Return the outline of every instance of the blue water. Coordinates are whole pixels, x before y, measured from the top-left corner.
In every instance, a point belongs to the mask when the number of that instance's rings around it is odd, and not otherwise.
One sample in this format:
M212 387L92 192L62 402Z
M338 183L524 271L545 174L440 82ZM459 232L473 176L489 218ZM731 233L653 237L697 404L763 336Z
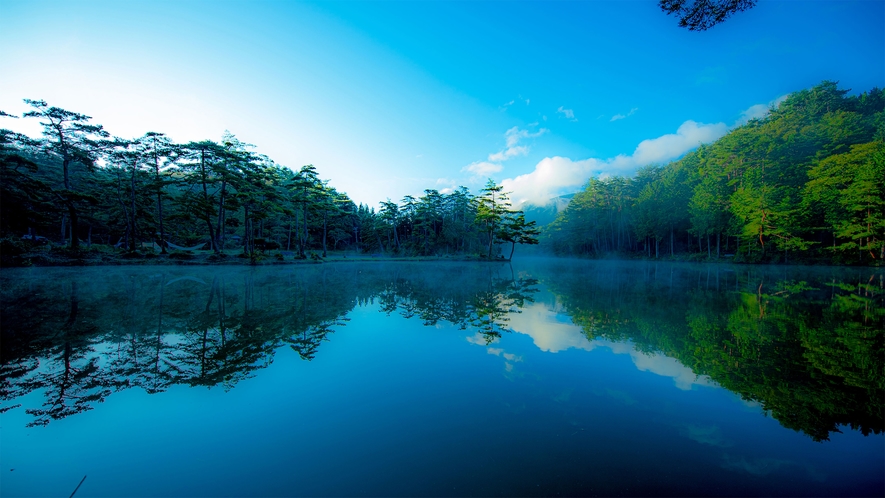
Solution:
M516 270L519 276L541 276L531 301L510 309L508 330L489 344L474 326L422 319L399 310L385 313L379 298L361 296L321 343L309 362L285 344L276 345L252 372L232 385L192 386L173 382L160 392L148 394L143 387L119 386L88 410L51 420L44 426L26 427L36 418L26 410L44 405L47 392L42 388L3 403L22 405L0 414L0 490L3 496L68 496L86 475L76 496L181 496L624 495L735 495L882 495L885 490L885 440L882 433L865 435L846 426L822 443L782 425L754 401L748 401L665 355L636 352L631 343L588 338L562 308L559 297L542 282L551 275L528 267ZM194 295L207 292L215 269L122 269L123 277L108 277L109 269L3 271L4 306L14 303L10 282L31 279L27 293L47 292L68 279L82 279L78 300L97 289L94 280L154 282L158 273L168 274L165 281L188 274L206 283L179 280L175 285L193 286ZM119 331L95 338L89 347L101 367L127 351L127 336ZM240 282L244 276L259 281L275 272L320 271L287 268L233 269L228 281ZM131 333L151 335L157 320L136 314ZM353 267L334 270L340 281L376 270ZM292 291L274 280L260 288L269 296ZM421 278L444 279L453 271L444 267ZM194 331L167 331L169 345ZM111 286L93 297L98 304L120 288ZM37 352L45 370L54 354ZM168 318L168 327L187 318L179 313ZM494 278L508 278L508 270L494 270ZM321 292L304 280L310 295ZM472 270L486 277L489 271L483 267ZM167 286L165 307L174 294ZM232 286L232 295L247 296ZM100 323L102 318L77 316ZM262 293L254 307L261 309Z

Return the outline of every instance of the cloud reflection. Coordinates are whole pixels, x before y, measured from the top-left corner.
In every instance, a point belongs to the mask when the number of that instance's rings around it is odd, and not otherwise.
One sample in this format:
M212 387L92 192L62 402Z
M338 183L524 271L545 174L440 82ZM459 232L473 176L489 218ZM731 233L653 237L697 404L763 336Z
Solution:
M724 448L731 447L733 444L724 437L721 430L716 426L700 426L692 424L685 424L680 429L680 434L698 443L713 446Z
M535 302L528 304L521 309L522 313L510 315L510 325L515 332L531 336L535 346L542 351L554 353L572 348L590 351L597 346L586 339L580 328L572 323L569 319L542 303Z
M530 336L538 349L545 352L555 353L572 348L591 351L597 347L606 347L616 354L628 354L638 370L650 372L661 376L673 378L675 386L682 390L690 390L694 385L705 386L718 386L709 377L696 375L691 369L681 364L678 360L659 354L646 354L635 350L631 343L617 343L601 340L588 340L579 326L573 324L565 314L559 312L558 306L550 306L542 302L534 302L523 307L521 313L511 315L510 322L512 331Z
M637 351L628 343L612 343L608 342L600 345L608 346L615 354L629 354L636 368L641 371L647 371L660 376L673 378L675 386L682 390L691 390L693 385L713 387L719 386L707 376L698 376L689 368L685 366L675 359L661 354L649 354Z
M486 338L481 333L477 332L477 333L466 338L470 343L486 347L486 353L504 358L505 362L505 372L510 373L514 372L514 363L522 362L523 360L522 356L507 352L501 348L491 347L491 345L486 343ZM499 338L495 338L492 342L492 344L499 342Z

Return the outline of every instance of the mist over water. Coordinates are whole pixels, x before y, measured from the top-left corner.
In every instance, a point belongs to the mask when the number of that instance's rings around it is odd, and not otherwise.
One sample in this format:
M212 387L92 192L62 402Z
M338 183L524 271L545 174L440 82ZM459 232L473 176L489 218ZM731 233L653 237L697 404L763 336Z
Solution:
M0 490L4 496L69 495L85 474L82 496L453 495L877 495L884 489L885 297L882 272L871 269L776 267L528 259L512 263L351 263L273 267L133 267L4 269L0 275L2 349Z

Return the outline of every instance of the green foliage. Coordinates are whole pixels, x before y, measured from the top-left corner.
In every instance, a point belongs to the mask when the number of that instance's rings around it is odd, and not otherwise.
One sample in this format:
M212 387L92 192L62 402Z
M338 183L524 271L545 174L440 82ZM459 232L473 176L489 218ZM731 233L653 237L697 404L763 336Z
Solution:
M879 88L851 97L833 81L824 81L819 86L791 94L763 119L751 120L710 145L706 145L663 167L652 166L641 169L634 178L591 179L585 188L545 231L544 239L555 252L599 256L609 253L644 253L650 257L662 257L661 244L667 242L669 255L689 253L687 259L720 258L723 251L736 254L736 260L758 262L820 261L842 263L881 264L885 257L885 232L883 228L885 189L882 143L885 138L885 98ZM637 238L614 241L613 234L621 234L624 223Z
M679 19L678 25L691 31L704 31L723 22L733 14L747 10L755 6L757 0L659 0L659 8L668 15L676 15Z
M644 167L633 177L593 178L542 231L512 206L502 187L491 180L475 196L464 186L448 193L429 189L421 196L381 202L378 208L356 204L322 178L313 164L294 169L276 164L227 131L218 143L209 139L178 145L161 133L150 132L137 139L108 138L108 132L85 115L50 106L44 101L26 100L33 109L24 116L39 119L45 132L40 141L0 129L0 236L38 235L75 248L95 242L123 247L134 253L146 244L165 252L175 245L187 247L203 243L216 254L238 249L252 261L270 247L297 252L297 259L306 259L308 251L346 250L380 255L429 256L480 254L487 259L503 258L501 246L533 245L537 242L558 254L604 257L613 254L698 260L733 256L738 261L780 262L791 261L879 264L885 259L883 163L885 134L885 97L879 88L852 97L834 82L828 81L790 95L763 119L752 120L718 140L666 165Z
M630 341L638 350L666 355L746 399L756 403L784 426L802 432L817 441L826 440L844 425L865 433L882 433L885 407L885 297L881 275L859 272L855 275L814 276L813 280L788 280L758 268L739 272L707 267L634 265L627 268L600 264L576 275L561 271L549 284L568 314L590 340Z

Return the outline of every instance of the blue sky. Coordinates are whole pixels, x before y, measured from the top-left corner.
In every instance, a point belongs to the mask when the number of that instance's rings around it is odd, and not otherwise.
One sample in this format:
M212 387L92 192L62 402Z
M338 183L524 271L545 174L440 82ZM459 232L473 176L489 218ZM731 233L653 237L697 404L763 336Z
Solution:
M1 0L0 109L16 114L26 110L21 98L44 99L52 105L87 114L117 137L137 137L148 131L164 131L177 141L219 139L226 129L286 167L315 164L321 176L359 202L376 206L379 201L464 185L476 191L490 177L514 193L514 199L542 203L554 195L576 191L591 175L630 174L640 165L667 162L703 142L713 140L747 117L758 116L785 94L831 79L856 92L885 86L885 0L796 1L760 0L758 6L704 33L689 32L661 12L654 1L492 2L179 2L50 2ZM2 126L37 134L37 123L4 118Z

